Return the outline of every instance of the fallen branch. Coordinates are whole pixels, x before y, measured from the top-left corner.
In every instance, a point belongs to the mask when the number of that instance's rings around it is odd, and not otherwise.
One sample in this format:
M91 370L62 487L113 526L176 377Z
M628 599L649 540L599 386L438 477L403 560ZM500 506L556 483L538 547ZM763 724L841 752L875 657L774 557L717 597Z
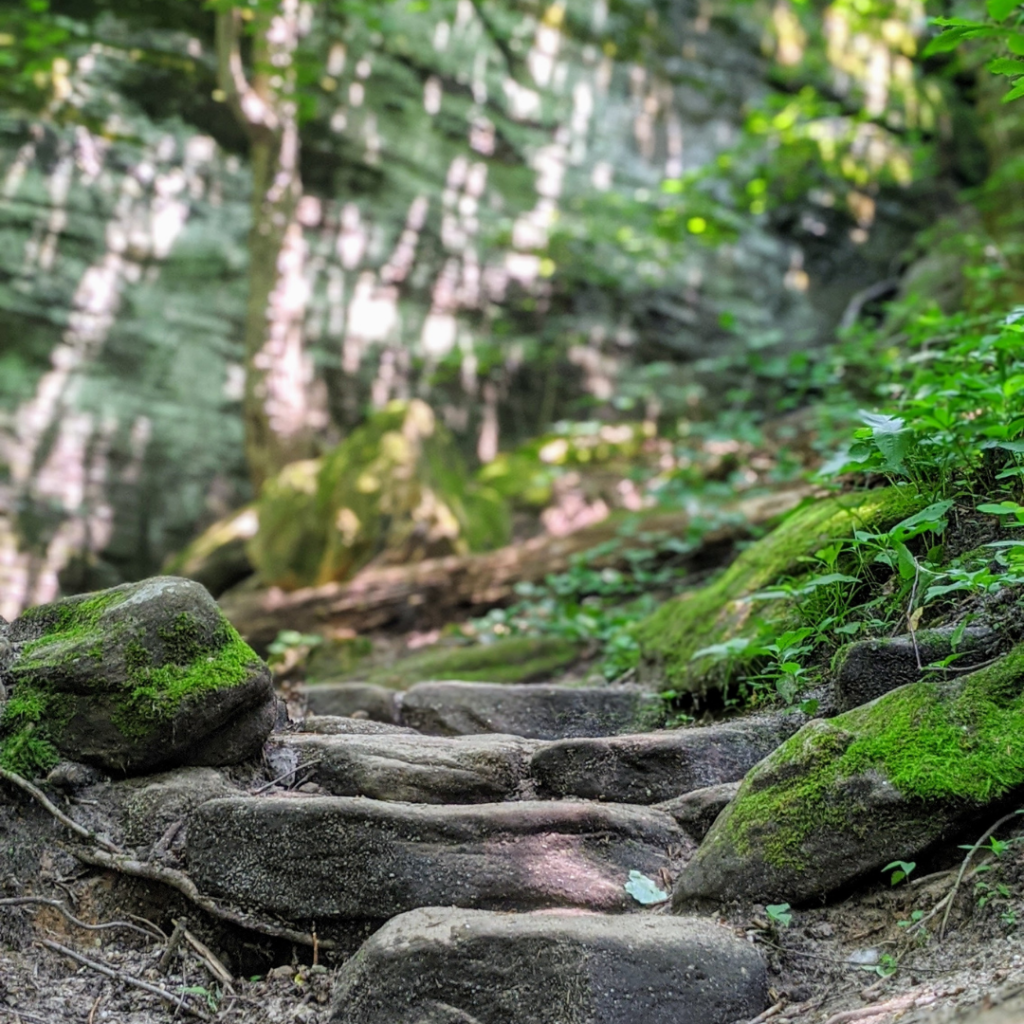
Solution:
M253 917L240 911L225 907L200 892L193 881L184 872L154 863L136 860L124 854L116 855L94 849L82 848L69 848L69 852L84 863L114 871L133 877L165 884L182 894L191 902L212 916L245 929L311 947L315 944L324 949L334 949L337 945L331 940L317 939L311 934Z
M517 582L542 582L548 574L568 571L575 557L619 537L624 520L613 517L565 536L546 535L488 553L437 558L400 566L367 566L349 581L285 592L277 588L225 594L219 602L226 616L256 650L265 650L281 630L292 629L305 633L321 631L326 627L351 629L360 632L413 622L421 629L512 602ZM727 521L709 531L678 563L690 572L726 562L736 541L749 537L753 529L795 508L801 500L818 492L804 484L743 500L721 511ZM679 511L653 510L635 514L644 535L685 536L692 525L692 515ZM626 566L625 550L656 544L634 537L619 550L594 561L597 568Z
M979 848L1003 825L1024 812L1016 810L1001 818L985 832L969 850L963 861L949 896L939 931L939 939L943 939L951 910L957 893L971 860Z
M178 1008L204 1021L212 1020L207 1014L193 1007L184 999L184 995L177 996L162 988L141 980L84 956L58 943L45 939L40 941L41 945L107 977L145 991Z
M747 1024L762 1024L781 1013L781 1012L788 1004L788 999L783 996L779 1001L769 1008L750 1020Z
M89 931L96 931L112 929L122 929L131 930L155 940L161 938L162 934L154 927L150 930L128 922L120 921L114 921L95 924L86 923L75 916L58 900L32 896L0 898L0 907L9 906L42 905L50 907L56 910L69 922L79 928Z
M851 1024L851 1022L860 1021L884 1014L908 1009L918 1005L926 1005L926 1001L933 1001L935 996L930 993L926 995L916 995L911 992L884 1002L856 1009L844 1011L834 1014L826 1020L824 1024Z
M21 776L6 769L0 768L0 777L26 792L39 802L45 809L66 827L81 838L88 842L94 843L111 853L118 853L122 852L117 846L76 822L64 813L37 787Z

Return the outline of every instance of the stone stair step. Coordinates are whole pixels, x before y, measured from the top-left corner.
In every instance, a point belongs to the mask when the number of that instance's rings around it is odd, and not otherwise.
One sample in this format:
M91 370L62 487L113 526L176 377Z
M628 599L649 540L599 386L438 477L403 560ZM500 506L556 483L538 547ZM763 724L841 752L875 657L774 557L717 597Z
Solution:
M542 745L532 757L531 772L541 796L575 797L649 805L671 799L693 790L738 780L797 729L800 723L780 715L757 721L686 728L633 735L567 739Z
M325 735L420 735L412 728L372 720L367 718L356 718L345 716L313 714L307 714L298 725L299 731L303 733Z
M453 738L403 734L333 735L291 734L272 736L269 742L275 766L284 752L290 752L302 777L334 796L364 796L379 800L438 804L498 802L518 795L527 778L529 761L539 742L494 734Z
M448 736L487 733L498 733L550 740L572 737L594 737L641 731L658 726L664 719L664 703L657 695L636 687L617 686L596 687L537 684L498 684L455 682L429 682L415 685L400 698L401 721L423 733Z
M342 918L385 919L422 906L454 906L494 910L527 910L550 907L574 907L606 911L627 911L638 906L623 889L632 869L659 880L661 870L677 866L672 858L691 852L694 846L668 814L649 808L578 802L530 801L456 806L382 802L363 798L286 795L213 799L197 808L190 819L187 848L188 871L202 891L291 920L308 922Z
M710 829L716 818L735 797L742 783L737 781L695 790L670 800L654 805L659 809L669 813L689 836L699 843Z
M350 716L357 713L367 715L369 719L387 724L399 724L398 711L395 691L376 685L359 682L314 683L303 687L300 692L305 699L307 713L319 716Z
M432 907L405 913L380 928L340 970L333 994L329 1024L457 1024L726 1024L755 1017L769 1004L766 965L757 950L727 929L705 920L657 915L627 917L573 912L505 914Z

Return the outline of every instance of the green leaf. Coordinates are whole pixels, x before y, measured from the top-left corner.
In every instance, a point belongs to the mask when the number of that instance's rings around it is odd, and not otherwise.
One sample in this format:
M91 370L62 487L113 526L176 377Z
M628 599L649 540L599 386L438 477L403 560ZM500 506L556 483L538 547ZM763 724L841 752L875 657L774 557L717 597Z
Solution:
M922 56L926 57L955 50L963 39L968 38L969 33L966 29L948 29L931 39L922 52Z
M953 500L943 500L932 504L898 523L890 529L889 534L894 540L905 541L926 532L941 533L946 525L945 514L953 505Z
M669 898L667 893L658 887L654 881L640 872L632 869L629 873L629 880L624 886L626 892L642 905L651 905L664 902Z
M788 927L792 920L792 915L790 912L790 904L786 903L772 905L767 905L765 909L770 921L782 927Z
M1003 22L1019 5L1019 0L987 0L986 7L989 15L995 22Z
M1016 76L1024 74L1024 61L1019 60L1012 58L1002 57L990 61L986 66L989 72L997 75L1010 76ZM1004 393L1007 393L1004 387Z
M1024 96L1024 80L1019 80L1009 92L1003 97L1002 102L1006 103Z

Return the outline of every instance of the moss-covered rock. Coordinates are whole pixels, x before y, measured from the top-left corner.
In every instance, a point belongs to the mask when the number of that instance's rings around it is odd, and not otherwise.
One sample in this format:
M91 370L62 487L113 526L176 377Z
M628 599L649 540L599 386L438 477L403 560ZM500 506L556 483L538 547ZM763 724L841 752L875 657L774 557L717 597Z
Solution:
M698 649L755 633L767 603L753 598L758 591L805 571L804 560L831 542L851 536L854 529L884 530L923 507L928 501L911 488L892 487L874 491L853 493L814 501L795 510L775 530L743 552L718 580L666 603L637 627L636 634L641 650L641 678L687 692L704 693L721 687L728 680L729 665L709 658L692 660ZM795 624L794 611L784 602L772 601L771 616L779 621L779 632Z
M373 669L367 677L369 682L397 689L405 689L417 682L455 680L471 682L522 683L548 679L577 660L580 653L579 647L571 641L548 637L509 637L490 644L461 647L436 647L402 659L393 664Z
M11 692L0 717L0 763L13 770L32 773L53 766L61 756L128 773L159 766L231 764L257 752L275 723L276 704L269 670L224 618L206 590L195 582L173 577L160 577L29 609L11 625L8 636L15 655L6 675Z
M248 546L248 553L264 582L291 589L348 578L373 558L379 563L404 563L418 559L492 548L507 543L510 522L501 498L490 489L472 485L451 436L424 402L392 402L322 459L293 464L266 485L258 504L260 529Z
M865 872L878 870L888 861L912 858L940 839L951 837L984 808L1024 786L1024 644L992 665L954 681L910 683L864 706L829 720L814 720L751 771L679 879L675 894L676 909L732 898L804 901L836 890Z

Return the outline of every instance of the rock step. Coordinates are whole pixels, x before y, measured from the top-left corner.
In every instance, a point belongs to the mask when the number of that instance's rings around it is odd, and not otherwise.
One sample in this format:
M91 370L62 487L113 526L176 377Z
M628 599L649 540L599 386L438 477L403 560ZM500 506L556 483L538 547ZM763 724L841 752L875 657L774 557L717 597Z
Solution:
M513 915L432 907L401 914L376 932L340 970L333 993L330 1024L610 1024L725 1024L758 1016L769 1003L766 966L756 949L709 921L657 915L624 917L583 913L551 912Z
M649 733L547 742L497 734L442 737L400 732L397 727L348 719L322 719L329 723L353 722L350 734L339 734L331 724L332 734L276 734L268 743L264 754L275 777L285 776L286 785L292 786L298 776L287 776L294 771L332 795L421 803L476 803L533 797L579 798L643 805L675 800L692 791L738 781L796 727L791 715L754 721L743 727L718 725Z
M389 734L339 735L272 735L264 753L277 776L293 770L334 796L364 796L378 800L441 804L450 803L479 803L500 801L518 796L528 777L529 763L538 741L494 734L449 738L418 735Z
M736 724L724 724L612 737L576 738L545 744L534 753L529 769L541 796L572 796L625 803L650 804L668 800L697 789L736 781L798 729L801 723L795 716L778 715Z
M401 722L426 734L448 736L496 733L550 740L572 737L601 737L655 728L664 721L665 704L657 695L633 686L573 686L538 684L501 684L458 682L428 682L418 684L400 696L399 702Z
M657 695L635 686L573 686L541 684L513 684L449 681L419 683L403 693L365 683L330 683L307 685L302 689L308 712L316 716L346 716L359 713L381 723L406 725L426 734L448 736L496 733L551 740L567 737L601 737L656 728L664 719L664 704Z
M621 912L639 907L623 889L633 869L657 880L694 846L670 815L655 809L606 804L531 801L460 806L390 803L360 798L286 796L213 799L196 808L190 820L187 847L188 870L202 891L294 921L341 919L384 919L424 906L451 906L491 910L529 910L554 906Z

